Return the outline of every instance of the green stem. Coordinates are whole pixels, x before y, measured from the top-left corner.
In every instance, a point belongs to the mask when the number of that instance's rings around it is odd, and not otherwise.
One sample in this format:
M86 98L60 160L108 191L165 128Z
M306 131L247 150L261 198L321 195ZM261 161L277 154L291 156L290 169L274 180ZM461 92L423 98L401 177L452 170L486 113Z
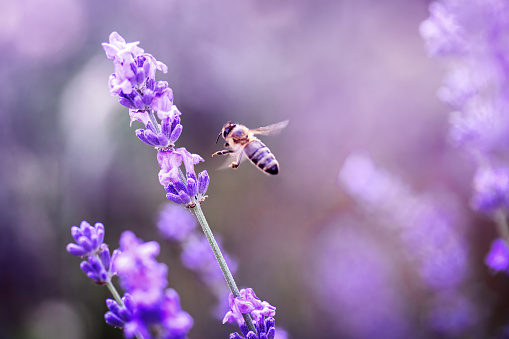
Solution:
M230 290L234 297L240 297L240 293L232 275L217 243L210 228L199 203L197 203L192 209L196 216L209 243L215 256L218 263L222 271ZM257 332L252 321L251 315L248 313L243 313L244 319L249 330L257 334Z
M113 296L117 302L120 306L125 306L118 292L114 286L111 281L108 281L106 285L108 288L110 292Z
M240 297L240 293L229 268L214 237L212 232L204 215L199 202L196 202L194 198L190 198L195 205L191 208L198 220L206 237L220 267L230 290L234 297ZM242 315L249 330L256 334L257 332L252 320L250 313L243 313ZM182 181L185 185L187 182L187 178L179 167L179 174Z
M112 283L111 281L112 280L108 281L106 285L109 290L117 302L121 307L125 307L125 305L122 300L119 293L118 292L115 287ZM144 339L144 337L137 331L136 330L135 336L139 339Z
M159 134L161 132L159 126L159 122L158 124L156 117L155 119L154 111L150 110L149 111L149 117L154 127Z

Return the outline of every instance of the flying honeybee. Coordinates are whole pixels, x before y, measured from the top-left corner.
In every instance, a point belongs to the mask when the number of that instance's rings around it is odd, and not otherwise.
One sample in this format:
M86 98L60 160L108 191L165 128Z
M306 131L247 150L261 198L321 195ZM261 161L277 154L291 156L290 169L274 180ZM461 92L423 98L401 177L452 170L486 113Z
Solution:
M212 156L229 154L238 157L228 166L235 169L238 168L242 159L244 154L257 166L263 171L269 174L274 175L278 174L279 170L279 166L278 162L267 146L260 141L255 134L267 135L276 133L288 125L288 120L275 124L255 129L250 129L243 125L232 122L227 122L223 127L221 133L217 136L216 144L221 135L226 141L225 146L227 149L215 152Z

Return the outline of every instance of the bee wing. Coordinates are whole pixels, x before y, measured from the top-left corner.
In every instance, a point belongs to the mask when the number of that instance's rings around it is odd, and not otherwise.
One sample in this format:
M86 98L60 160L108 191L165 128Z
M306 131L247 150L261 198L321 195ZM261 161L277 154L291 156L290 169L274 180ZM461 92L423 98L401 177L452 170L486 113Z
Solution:
M278 133L289 124L289 120L285 120L278 123L263 127L262 127L255 129L249 130L254 134L269 135L273 135Z

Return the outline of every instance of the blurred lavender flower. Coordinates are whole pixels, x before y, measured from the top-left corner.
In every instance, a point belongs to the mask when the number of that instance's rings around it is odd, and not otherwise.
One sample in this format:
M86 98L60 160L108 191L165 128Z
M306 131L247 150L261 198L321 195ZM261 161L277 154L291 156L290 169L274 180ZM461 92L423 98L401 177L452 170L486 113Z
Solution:
M180 206L168 203L162 208L158 216L157 227L164 238L173 241L181 242L188 238L192 232L196 230L197 222L196 218L186 209Z
M363 154L353 154L347 158L339 174L339 182L356 201L361 208L372 213L375 217L396 229L401 233L402 245L407 254L416 261L418 271L425 284L433 291L438 293L446 289L451 290L457 290L469 275L468 258L468 253L464 236L455 224L453 211L447 210L437 202L437 197L418 196L413 193L409 187L393 176L381 170L376 169L370 157ZM472 324L473 316L469 323L465 321L465 330ZM456 332L457 328L451 328L451 332ZM447 332L445 327L440 328Z
M257 298L253 290L249 288L240 290L240 297L235 297L230 292L229 299L229 303L230 309L225 316L223 320L223 324L227 322L237 322L243 335L248 339L260 339L265 338L272 339L275 335L275 323L274 318L276 308L268 303ZM251 332L246 325L242 314L249 313L252 317L258 334ZM230 339L237 339L244 338L236 332L230 335Z
M159 253L159 244L154 241L143 243L131 231L126 231L122 233L120 240L120 251L114 263L115 267L120 278L120 283L124 290L130 293L135 304L144 304L151 305L158 302L163 294L163 290L167 285L166 274L167 276L167 266L156 261L155 258Z
M413 315L405 300L407 286L401 279L396 268L400 253L391 254L390 249L384 246L375 232L370 231L355 218L342 216L319 225L320 232L314 239L309 249L309 261L303 266L307 268L308 283L322 312L331 322L335 331L330 337L363 339L372 338L407 338L412 337L409 324Z
M496 169L486 166L480 166L475 175L473 181L474 195L472 199L472 207L475 209L489 214L494 212L499 209L507 210L509 206L509 169L504 168Z
M471 202L473 208L489 215L495 222L501 237L507 240L509 232L506 216L509 200L509 142L509 62L509 2L501 0L480 1L441 0L430 4L431 16L421 24L421 34L425 40L430 54L436 57L445 57L449 64L449 70L444 80L444 85L439 92L440 99L457 109L451 115L450 137L454 144L462 147L476 157L478 169L473 180L474 195ZM491 251L486 258L486 264L498 272L505 264L505 247L501 242L495 241Z
M189 314L181 310L178 294L172 289L164 289L167 285L167 266L157 262L154 257L159 253L159 244L153 241L144 243L128 230L121 235L120 246L121 251L114 262L122 286L130 296L129 300L133 303L130 308L134 309L132 318L124 327L125 336L129 338L139 333L146 339L153 338L166 338L171 339L184 338L192 326L193 321Z
M509 47L506 42L509 34L509 3L500 0L468 2L457 0L434 1L430 6L431 17L421 24L420 30L431 55L437 57L446 57L451 60L449 73L446 77L444 87L438 92L441 99L459 110L452 115L451 138L456 144L466 146L470 151L481 152L487 155L501 149L507 152L507 139L509 131L509 117L507 113L509 108Z
M502 271L507 271L509 264L509 248L506 242L502 239L498 238L492 242L490 250L485 259L485 264L489 267L495 272Z

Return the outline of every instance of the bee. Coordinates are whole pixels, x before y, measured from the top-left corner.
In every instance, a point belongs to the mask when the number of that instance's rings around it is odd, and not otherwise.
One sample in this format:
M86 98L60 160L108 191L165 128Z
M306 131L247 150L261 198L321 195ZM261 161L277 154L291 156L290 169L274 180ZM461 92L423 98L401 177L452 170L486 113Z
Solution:
M215 152L212 156L229 154L238 157L228 166L234 169L238 168L242 159L244 154L248 158L263 171L269 174L274 175L278 174L279 170L279 164L275 157L268 147L255 136L257 134L264 135L275 134L288 125L288 120L275 124L255 129L250 129L243 125L228 121L223 127L221 133L218 135L216 143L222 135L226 142L224 146L228 149Z

